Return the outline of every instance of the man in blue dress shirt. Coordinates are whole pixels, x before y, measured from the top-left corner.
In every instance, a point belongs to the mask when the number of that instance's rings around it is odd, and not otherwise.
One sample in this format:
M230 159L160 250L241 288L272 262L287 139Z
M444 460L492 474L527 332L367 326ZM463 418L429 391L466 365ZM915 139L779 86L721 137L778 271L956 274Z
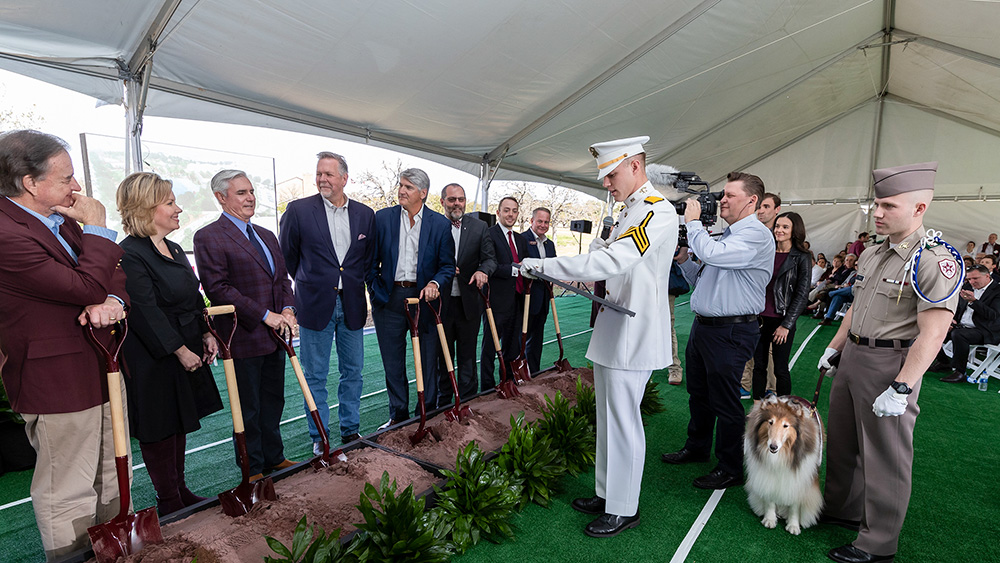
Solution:
M752 357L759 335L758 315L765 307L765 289L772 275L775 247L773 235L755 214L765 191L760 177L746 173L734 172L729 174L718 213L729 225L719 240L713 240L700 221L701 207L696 198L689 198L685 212L689 247L703 262L690 303L695 316L685 355L690 415L687 441L680 451L662 455L663 462L674 464L708 461L715 429L715 451L719 463L710 473L694 480L694 487L706 489L721 489L742 484L743 464L742 442L746 415L740 401L740 381L744 365Z

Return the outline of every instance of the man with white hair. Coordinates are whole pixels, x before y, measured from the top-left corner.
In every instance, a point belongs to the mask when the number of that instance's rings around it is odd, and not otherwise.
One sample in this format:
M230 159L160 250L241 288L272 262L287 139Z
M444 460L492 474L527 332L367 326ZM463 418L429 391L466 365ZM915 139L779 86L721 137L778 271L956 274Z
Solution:
M906 514L911 490L914 424L919 410L917 403L923 377L945 338L958 300L959 266L945 245L925 246L922 219L932 199L937 162L874 170L875 206L872 213L878 235L886 236L884 242L865 251L859 260L854 302L820 360L819 369L830 368L830 358L839 351L843 356L830 393L826 482L822 521L860 532L854 542L828 551L829 558L842 563L892 561L897 550L898 536ZM911 283L911 259L922 247L915 283Z
M593 537L610 537L639 524L638 504L645 456L645 436L639 407L652 370L668 367L672 362L670 320L662 318L669 311L667 286L678 232L678 217L672 205L658 194L646 177L644 143L650 139L645 136L598 143L589 147L599 167L599 178L616 201L625 205L607 241L596 237L587 255L553 258L527 258L522 261L522 271L529 276L536 271L561 279L584 281L607 280L607 299L635 312L635 318L602 306L598 312L586 357L593 362L597 410L597 447L595 477L596 497L575 499L571 506L580 512L601 515L585 527L585 533Z
M284 377L285 355L269 334L271 328L281 331L297 327L292 289L278 240L272 232L251 222L256 206L255 189L244 171L223 169L211 179L211 188L223 211L219 219L197 231L192 239L199 276L208 299L215 305L234 305L238 321L231 348L243 414L251 480L260 479L264 472L289 467L294 463L285 458L279 426L284 404ZM232 321L227 315L218 320L222 334L228 334Z

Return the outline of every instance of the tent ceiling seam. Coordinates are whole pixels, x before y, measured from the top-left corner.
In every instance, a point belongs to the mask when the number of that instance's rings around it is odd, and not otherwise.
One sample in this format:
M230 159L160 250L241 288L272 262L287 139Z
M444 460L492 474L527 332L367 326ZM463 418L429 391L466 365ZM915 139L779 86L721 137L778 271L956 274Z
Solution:
M558 104L489 152L486 157L490 161L494 160L498 154L508 150L539 128L588 95L623 70L629 67L647 53L688 25L722 0L705 0L685 14L675 22L633 51L620 61L609 68Z

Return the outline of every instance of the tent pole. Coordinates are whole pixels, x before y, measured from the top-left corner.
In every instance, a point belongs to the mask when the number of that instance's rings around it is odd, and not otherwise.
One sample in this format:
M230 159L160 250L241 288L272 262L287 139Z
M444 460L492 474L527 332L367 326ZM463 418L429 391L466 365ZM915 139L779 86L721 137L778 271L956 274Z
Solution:
M879 150L881 139L884 99L887 92L890 73L890 65L892 33L894 25L895 5L895 0L886 0L885 4L883 28L885 45L882 46L882 57L881 74L878 93L876 91L877 101L876 112L873 129L871 155L869 170L875 170L878 164ZM874 199L874 180L869 174L869 188L866 202L870 204ZM865 230L870 233L872 229L872 214L869 208L866 218Z

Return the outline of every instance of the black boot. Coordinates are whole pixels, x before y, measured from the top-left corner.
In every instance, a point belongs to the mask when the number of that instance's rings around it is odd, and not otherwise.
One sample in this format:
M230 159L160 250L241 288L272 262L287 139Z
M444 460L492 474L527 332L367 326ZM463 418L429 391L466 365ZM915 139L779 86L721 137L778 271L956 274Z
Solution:
M157 511L160 516L172 513L185 507L180 497L176 468L175 455L175 436L157 442L140 443L140 447L147 470L156 492Z
M178 482L178 489L181 500L185 507L194 505L202 501L206 500L206 497L199 496L190 491L186 486L185 479L185 460L186 438L186 434L177 434L174 441L175 449L175 455L176 471Z

